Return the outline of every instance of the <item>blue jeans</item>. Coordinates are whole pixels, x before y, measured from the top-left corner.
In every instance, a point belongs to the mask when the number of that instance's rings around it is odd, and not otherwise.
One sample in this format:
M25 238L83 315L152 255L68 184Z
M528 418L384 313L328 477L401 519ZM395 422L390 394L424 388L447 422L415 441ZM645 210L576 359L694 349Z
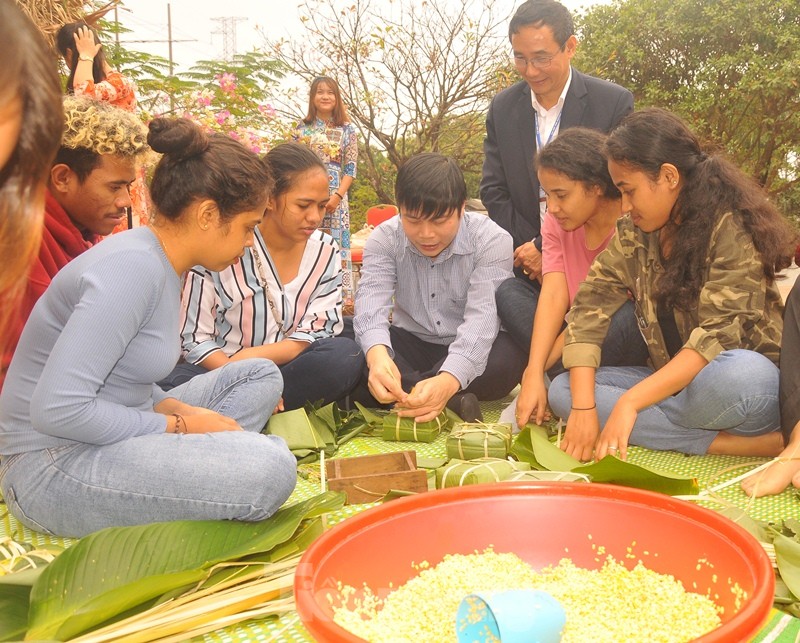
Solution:
M498 314L504 328L527 355L530 349L533 324L541 289L538 283L525 278L516 277L508 279L501 283L496 292L496 299ZM647 363L648 353L646 345L639 331L633 302L628 301L612 316L608 331L601 349L601 366L642 366ZM564 372L560 359L547 373L552 378Z
M718 432L723 431L736 435L750 437L765 434L779 429L780 422L778 398L779 370L769 359L760 354L749 350L735 349L721 353L701 370L688 386L678 393L638 413L629 443L655 450L670 450L693 454L705 454ZM650 367L600 367L596 373L595 397L601 430L621 395L654 372ZM549 402L556 415L566 419L572 407L568 373L563 373L552 382L548 395Z
M282 438L260 434L281 394L281 375L270 360L252 359L226 365L170 391L170 396L192 405L211 409L236 420L245 431L198 434L149 434L106 445L76 443L72 445L18 454L3 459L0 469L0 486L10 512L30 529L76 538L106 527L174 520L226 519L248 521L267 519L284 503L296 485L296 460Z
M338 336L321 339L313 342L296 358L279 367L284 383L283 397L285 411L304 407L305 402L326 404L345 399L358 383L365 364L363 353L354 339ZM209 372L201 366L181 362L159 385L167 392L197 376Z

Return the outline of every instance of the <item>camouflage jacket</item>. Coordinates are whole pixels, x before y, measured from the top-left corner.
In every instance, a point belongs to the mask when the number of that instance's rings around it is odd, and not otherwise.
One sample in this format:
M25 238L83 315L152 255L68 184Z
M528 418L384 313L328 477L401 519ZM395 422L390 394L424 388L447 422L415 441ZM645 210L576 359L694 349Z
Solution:
M782 299L776 285L765 278L759 256L738 215L727 213L720 217L710 238L710 251L706 263L706 276L696 307L688 311L675 309L676 324L684 347L693 349L710 362L722 351L741 348L760 352L778 365L782 330ZM646 233L635 227L629 216L623 216L617 224L617 233L592 265L587 278L580 286L568 318L563 363L566 368L577 366L599 366L601 346L607 332L611 316L628 300L630 294L634 298L640 330L648 346L651 364L656 369L663 367L670 359L657 317L657 305L653 297L654 276L662 271L658 232Z

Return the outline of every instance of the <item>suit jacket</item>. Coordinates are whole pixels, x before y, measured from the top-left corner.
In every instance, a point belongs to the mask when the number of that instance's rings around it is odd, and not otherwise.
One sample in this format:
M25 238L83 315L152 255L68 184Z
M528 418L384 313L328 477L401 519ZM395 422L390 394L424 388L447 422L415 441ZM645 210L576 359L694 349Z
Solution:
M496 95L490 105L486 122L487 134L484 143L484 160L480 192L481 199L491 218L512 235L515 248L536 238L537 247L541 247L539 196L539 182L533 166L536 147L534 111L531 100L531 90L524 80ZM566 95L560 123L559 131L577 125L608 132L627 114L633 110L633 96L630 91L610 82L580 73L573 68L571 83Z

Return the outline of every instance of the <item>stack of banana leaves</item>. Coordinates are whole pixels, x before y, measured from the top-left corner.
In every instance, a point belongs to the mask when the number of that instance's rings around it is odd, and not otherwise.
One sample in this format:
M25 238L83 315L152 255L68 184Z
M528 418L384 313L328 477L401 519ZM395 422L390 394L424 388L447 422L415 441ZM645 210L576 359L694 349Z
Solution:
M292 589L295 569L302 551L324 531L324 515L343 506L344 494L329 492L281 509L268 520L252 523L228 521L179 521L104 529L83 538L53 558L53 552L34 553L8 542L0 544L0 605L0 641L47 640L100 643L106 641L180 641L249 619L276 617L295 608Z
M319 460L320 452L324 452L326 457L332 456L341 445L371 428L360 409L344 413L333 403L321 407L307 404L304 408L273 414L263 432L283 437L300 464Z

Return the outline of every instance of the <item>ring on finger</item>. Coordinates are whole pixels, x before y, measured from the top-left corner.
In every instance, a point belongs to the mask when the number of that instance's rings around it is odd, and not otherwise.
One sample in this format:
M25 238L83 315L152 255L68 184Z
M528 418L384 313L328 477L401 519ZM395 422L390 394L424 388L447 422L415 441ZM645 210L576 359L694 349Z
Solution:
M608 449L610 451L617 451L618 449L618 447L616 446L609 446Z

